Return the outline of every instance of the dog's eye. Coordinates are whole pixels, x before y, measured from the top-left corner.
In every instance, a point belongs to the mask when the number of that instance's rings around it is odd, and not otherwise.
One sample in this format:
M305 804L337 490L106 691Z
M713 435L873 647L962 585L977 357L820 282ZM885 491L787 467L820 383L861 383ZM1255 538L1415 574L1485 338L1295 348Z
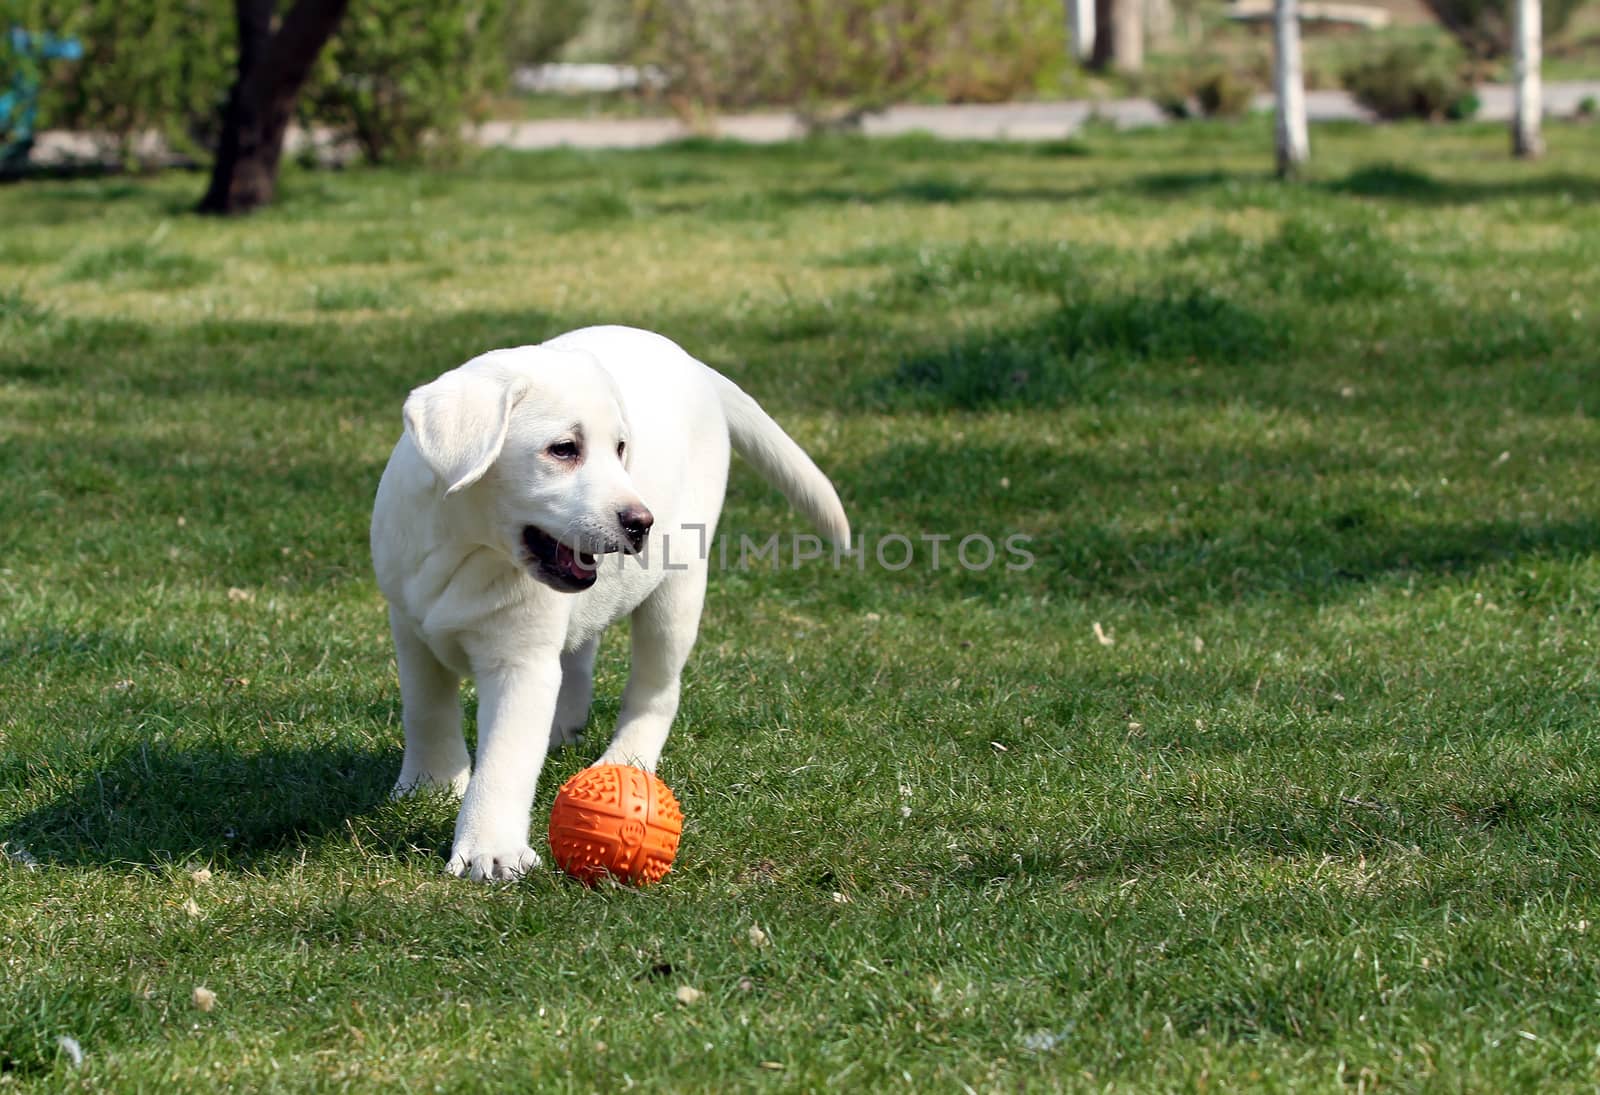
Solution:
M548 455L561 460L576 460L580 455L580 449L576 442L570 441L561 441L551 445L547 450Z
M618 440L616 451L619 460L623 458L626 445L625 441Z

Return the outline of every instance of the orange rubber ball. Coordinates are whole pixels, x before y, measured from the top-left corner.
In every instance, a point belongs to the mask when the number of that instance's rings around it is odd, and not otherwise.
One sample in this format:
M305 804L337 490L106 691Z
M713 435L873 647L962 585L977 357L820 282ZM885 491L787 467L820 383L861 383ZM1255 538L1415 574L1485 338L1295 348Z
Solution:
M558 791L550 818L549 841L555 863L567 874L590 885L609 875L638 886L657 882L668 872L678 849L684 819L677 800L666 784L652 773L636 767L612 764L588 768L574 775Z

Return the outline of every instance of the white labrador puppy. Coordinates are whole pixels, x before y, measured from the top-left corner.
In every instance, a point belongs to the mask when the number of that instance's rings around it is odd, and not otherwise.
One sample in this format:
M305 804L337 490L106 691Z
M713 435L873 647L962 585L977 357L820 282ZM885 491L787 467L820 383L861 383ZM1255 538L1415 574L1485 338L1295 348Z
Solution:
M731 444L834 544L849 544L848 521L831 483L789 436L741 389L661 335L619 326L572 331L544 344L487 352L412 392L404 405L404 430L378 487L371 530L373 564L389 610L400 680L406 748L395 794L436 785L463 795L447 870L476 880L513 878L540 862L529 844L530 809L548 748L572 741L588 717L597 644L606 626L631 613L631 669L614 738L598 762L655 768L678 705L681 671L696 637L715 528L724 497ZM463 737L458 689L463 677L475 677L479 700L476 769L471 766Z

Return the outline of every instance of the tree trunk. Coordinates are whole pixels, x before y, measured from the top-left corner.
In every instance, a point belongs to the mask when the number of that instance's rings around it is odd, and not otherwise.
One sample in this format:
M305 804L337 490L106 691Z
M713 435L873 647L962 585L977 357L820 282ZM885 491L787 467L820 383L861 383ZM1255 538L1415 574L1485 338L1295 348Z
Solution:
M1298 0L1274 0L1274 75L1276 106L1275 140L1277 173L1281 177L1292 177L1309 160L1309 143L1301 52Z
M197 208L203 213L226 214L246 213L273 200L282 148L296 98L309 75L316 58L341 20L349 0L297 0L274 34L271 23L277 0L234 0L239 36L239 70L224 111L222 130L208 190Z
M1514 103L1512 126L1513 154L1519 158L1537 158L1545 152L1541 129L1542 113L1541 65L1542 59L1542 15L1540 0L1513 0L1513 81Z
M1144 12L1145 0L1115 0L1113 7L1113 21L1111 29L1111 60L1113 68L1118 72L1133 73L1142 70L1144 50Z
M1088 63L1092 58L1096 35L1096 10L1095 0L1064 0L1065 13L1068 31L1069 57L1080 63Z
M1138 72L1143 66L1143 8L1145 0L1080 0L1094 5L1094 45L1087 66L1097 71Z
M1087 67L1098 72L1107 71L1111 65L1111 47L1112 43L1111 28L1113 20L1114 0L1080 0L1093 6L1094 14L1093 18L1094 32Z

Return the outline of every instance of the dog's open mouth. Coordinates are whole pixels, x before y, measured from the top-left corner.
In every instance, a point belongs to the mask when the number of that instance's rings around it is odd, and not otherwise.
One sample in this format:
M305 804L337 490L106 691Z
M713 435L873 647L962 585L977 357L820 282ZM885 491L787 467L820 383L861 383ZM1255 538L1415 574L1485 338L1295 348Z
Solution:
M529 524L523 528L522 539L528 555L528 565L535 576L557 590L568 592L578 592L589 588L595 583L598 571L598 561L595 555L573 549Z

